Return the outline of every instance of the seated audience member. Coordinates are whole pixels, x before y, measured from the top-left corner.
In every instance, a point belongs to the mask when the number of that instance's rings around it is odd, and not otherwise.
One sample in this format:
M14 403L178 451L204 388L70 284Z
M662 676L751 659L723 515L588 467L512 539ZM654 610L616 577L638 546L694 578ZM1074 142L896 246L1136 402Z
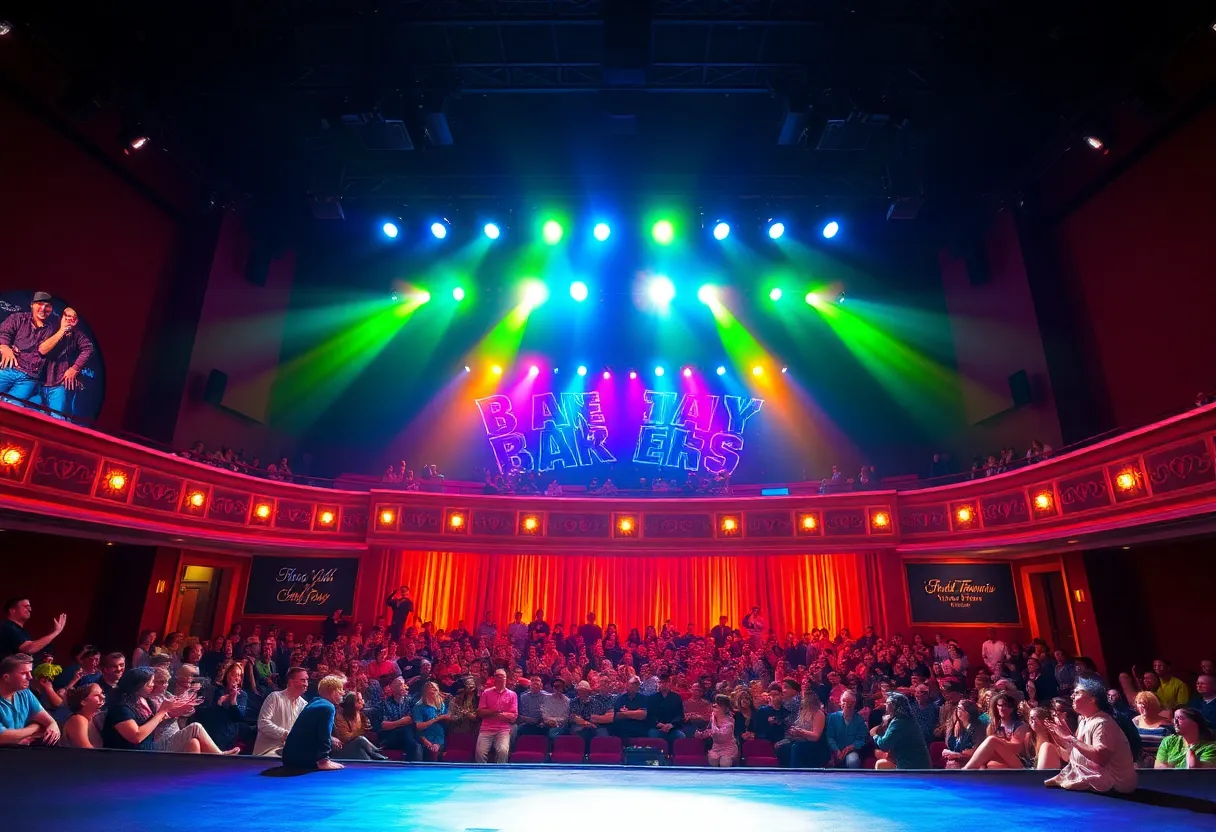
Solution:
M31 618L32 612L32 603L26 598L11 598L6 603L6 618L0 625L0 659L18 653L33 656L47 649L62 632L66 624L66 614L61 614L55 619L52 631L42 638L34 639L24 628Z
M1066 719L1057 716L1051 729L1056 745L1068 754L1068 761L1058 775L1044 782L1047 786L1075 790L1132 792L1136 788L1137 774L1128 740L1107 710L1109 706L1105 689L1099 680L1084 677L1076 679L1072 694L1073 708L1080 718L1077 733L1073 733Z
M344 694L335 716L334 735L338 741L335 745L331 757L349 760L376 760L381 761L389 759L366 737L372 726L363 711L364 702L359 692L349 692Z
M343 677L330 675L321 679L317 686L318 696L301 710L284 743L282 754L283 765L288 768L303 769L336 770L344 767L330 758L331 752L335 746L333 735L336 713L336 704L342 700L345 683Z
M870 731L878 751L875 768L880 770L899 769L930 769L928 749L921 731L912 714L909 700L904 694L893 692L886 697L884 721Z
M575 687L575 696L570 703L569 733L583 738L588 747L593 737L608 737L609 728L614 717L610 701L605 697L592 694L590 682L584 680L578 682Z
M440 692L438 684L434 681L429 681L424 688L421 697L412 710L412 714L417 741L420 747L429 755L428 759L435 760L439 759L445 745L444 723L449 719L446 701Z
M861 755L868 743L869 735L865 720L857 711L857 693L847 690L841 697L841 710L828 715L825 730L827 743L830 754L828 762L831 766L857 769L861 768Z
M1157 685L1154 691L1164 711L1172 712L1177 708L1186 705L1190 698L1190 692L1188 686L1180 679L1172 675L1172 668L1169 661L1160 658L1153 660L1153 670L1157 677Z
M1208 768L1216 768L1216 742L1211 725L1199 710L1187 707L1175 710L1173 722L1175 733L1163 738L1157 752L1154 768L1183 768L1187 769Z
M794 723L787 732L792 741L790 753L790 766L794 768L821 768L827 765L830 755L829 746L825 735L826 715L822 705L808 678L801 697L800 707Z
M545 701L552 695L546 693L543 688L543 681L539 675L532 675L529 680L529 689L518 696L519 712L516 735L548 735L549 729L543 722L543 715L545 707Z
M150 699L155 683L154 672L147 667L129 669L125 672L107 703L101 736L104 747L131 750L154 750L155 731L164 722L184 716L194 710L194 699L164 698L155 709Z
M412 761L421 760L421 750L416 738L416 732L412 714L415 701L408 693L403 676L397 675L391 681L381 706L381 722L379 734L380 745L382 749L400 750L405 758Z
M745 689L740 691L737 696L734 717L736 738L740 743L755 739L758 731L761 727L758 720L758 713L751 690Z
M677 739L683 739L687 736L684 731L684 703L682 698L672 690L670 673L664 672L658 676L658 691L651 696L647 706L649 725L647 737L667 739L669 743Z
M55 745L60 739L60 729L48 712L44 710L30 689L33 672L33 660L31 656L20 652L0 658L0 745Z
M626 692L618 696L614 704L613 732L627 744L633 739L647 736L648 698L641 695L640 690L641 682L637 676L632 676L627 681Z
M71 714L64 724L60 746L67 747L94 749L103 747L100 730L94 721L105 705L105 697L99 685L92 684L85 687L73 688L68 691L67 702Z
M307 703L304 696L309 684L308 671L300 667L293 667L287 671L285 689L268 694L259 711L257 723L257 735L253 750L254 756L277 756L281 753L283 745L297 718Z
M963 699L958 702L947 726L944 737L946 748L942 753L942 758L947 769L962 769L970 759L979 743L982 736L983 727L976 704L970 700Z
M784 737L786 729L786 713L783 707L782 690L781 685L775 683L769 686L768 697L768 703L762 706L757 712L757 738L767 740L775 744Z
M709 765L715 767L732 767L740 758L739 746L736 741L729 696L718 694L714 700L709 721L706 728L696 732L695 736L699 739L708 739L712 742L708 755Z
M1216 725L1216 677L1201 673L1197 678L1195 687L1196 691L1188 703L1188 707L1199 710L1210 725Z
M198 719L218 746L225 751L236 747L242 732L248 707L248 697L242 687L245 665L240 661L229 661L224 664L216 681L216 687L209 707L202 708Z
M964 768L970 770L987 768L994 769L1016 769L1032 767L1033 762L1029 757L1028 738L1029 728L1018 715L1017 704L1012 695L1001 692L991 699L986 737L976 750Z
M518 715L518 698L515 692L507 687L507 672L501 668L496 670L492 678L492 685L482 692L478 704L478 716L481 720L475 751L475 761L479 763L488 762L492 750L496 763L507 763L510 748L511 728Z
M1157 751L1164 738L1173 733L1173 721L1169 711L1164 710L1162 704L1154 693L1147 691L1141 691L1136 694L1133 704L1136 714L1132 720L1141 743L1141 753L1138 758L1142 766L1151 767L1157 756Z

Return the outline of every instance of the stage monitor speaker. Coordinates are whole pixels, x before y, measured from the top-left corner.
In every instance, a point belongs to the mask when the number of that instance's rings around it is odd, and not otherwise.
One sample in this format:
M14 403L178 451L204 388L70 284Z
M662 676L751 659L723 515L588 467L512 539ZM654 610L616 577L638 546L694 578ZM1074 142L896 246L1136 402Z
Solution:
M1021 369L1008 377L1008 382L1014 409L1030 405L1033 399L1030 381L1026 369Z
M216 369L212 369L207 378L204 389L204 401L207 403L217 407L222 406L222 402L226 391L226 387L228 379L227 374Z

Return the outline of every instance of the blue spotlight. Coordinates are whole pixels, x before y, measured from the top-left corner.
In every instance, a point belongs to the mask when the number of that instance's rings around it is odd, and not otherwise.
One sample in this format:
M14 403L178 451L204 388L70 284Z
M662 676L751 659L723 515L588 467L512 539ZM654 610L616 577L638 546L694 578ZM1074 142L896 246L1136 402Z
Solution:
M385 222L382 227L382 230L385 235L391 239L398 237L399 229L395 223L389 222Z
M652 279L648 285L647 292L652 302L661 306L666 306L674 299L676 292L674 285L669 278L663 276L659 276Z
M595 225L593 229L593 235L596 240L602 242L607 240L611 234L611 228L607 223L601 222Z
M716 374L719 376L724 376L726 372L726 367L719 365L716 369Z
M824 227L822 231L823 237L827 239L833 238L839 232L839 224L835 221L829 221Z
M487 223L483 230L486 237L492 240L496 240L500 237L501 233L499 226L494 223Z
M438 239L442 239L446 238L448 231L446 224L442 222L433 222L430 228L431 232L434 237Z
M588 295L588 287L583 281L574 281L570 287L570 294L573 299L578 302L586 301Z
M654 371L656 376L661 377L664 375L665 371L662 366L657 366Z
M720 241L725 239L729 236L730 230L729 224L724 221L720 221L713 227L713 234L714 238Z
M774 240L781 238L785 232L785 227L783 223L779 221L771 222L768 229L768 236Z
M587 372L587 367L584 365L580 365L577 369L577 374L581 377L586 376Z

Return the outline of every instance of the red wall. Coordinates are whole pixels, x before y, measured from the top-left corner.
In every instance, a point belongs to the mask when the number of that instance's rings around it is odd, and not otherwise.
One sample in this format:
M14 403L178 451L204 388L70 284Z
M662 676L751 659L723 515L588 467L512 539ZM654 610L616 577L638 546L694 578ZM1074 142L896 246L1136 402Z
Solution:
M1216 248L1211 237L1216 224L1216 167L1211 156L1216 143L1216 106L1210 107L1064 220L1057 229L1062 274L1077 285L1094 339L1086 347L1100 368L1116 425L1134 426L1190 404L1198 391L1216 389L1216 342L1212 338L1211 314L1216 305Z
M75 307L93 330L105 361L108 388L97 426L108 431L123 427L139 355L147 345L158 287L172 272L178 229L176 221L106 167L8 97L0 96L0 158L6 159L4 178L5 219L0 224L0 246L5 264L0 273L0 290L45 289Z

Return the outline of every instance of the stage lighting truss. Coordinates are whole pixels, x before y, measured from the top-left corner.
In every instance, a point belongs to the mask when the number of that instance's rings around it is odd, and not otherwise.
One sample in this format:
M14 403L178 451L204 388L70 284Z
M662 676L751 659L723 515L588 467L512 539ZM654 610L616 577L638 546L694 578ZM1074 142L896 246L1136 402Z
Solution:
M675 380L714 375L722 378L728 374L727 364L720 364L706 370L694 364L655 364L651 372L658 378L669 376L668 367L674 367ZM605 381L622 380L636 381L643 373L636 368L618 374L611 365L602 365L600 370L592 372L590 364L578 364L574 372L578 378L597 378ZM748 365L745 375L757 378L771 374L789 375L790 365L769 359ZM477 370L477 366L465 364L458 367L457 373L471 374L475 370L496 377L511 377L514 372L521 372L500 364L492 363ZM524 374L528 380L536 380L542 373L540 366L532 363ZM552 373L559 373L559 366L553 366Z

